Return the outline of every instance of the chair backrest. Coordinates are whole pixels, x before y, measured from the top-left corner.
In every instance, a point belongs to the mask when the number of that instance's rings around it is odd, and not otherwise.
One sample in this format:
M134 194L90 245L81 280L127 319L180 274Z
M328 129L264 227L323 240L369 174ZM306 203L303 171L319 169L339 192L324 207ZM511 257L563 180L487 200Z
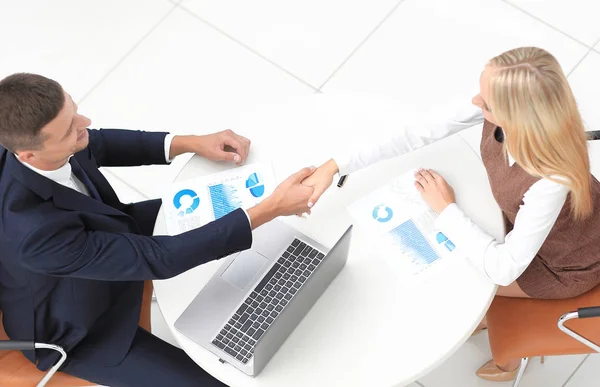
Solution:
M9 340L9 338L6 333L4 329L2 318L3 317L2 310L0 310L0 340ZM1 352L0 355L1 357Z

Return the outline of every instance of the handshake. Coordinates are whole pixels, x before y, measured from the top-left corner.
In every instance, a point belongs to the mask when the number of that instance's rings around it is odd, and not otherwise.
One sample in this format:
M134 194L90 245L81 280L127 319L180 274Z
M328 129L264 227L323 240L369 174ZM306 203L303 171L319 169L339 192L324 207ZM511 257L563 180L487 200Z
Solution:
M331 184L334 176L338 171L338 165L332 159L318 168L312 167L304 168L286 179L274 190L273 194L254 207L248 210L251 225L253 229L279 216L300 215L304 213L310 213L310 209L316 204L322 194ZM249 152L250 140L229 130L202 136L175 136L172 141L170 157L174 157L179 154L187 152L192 152L214 161L233 161L239 166L245 161ZM225 149L232 148L234 152Z
M338 167L333 158L318 168L312 167L306 167L292 175L277 186L272 195L259 204L249 209L248 213L251 223L253 229L279 216L300 215L306 212L310 214L310 210L317 202L322 194L331 184L334 176L338 171Z

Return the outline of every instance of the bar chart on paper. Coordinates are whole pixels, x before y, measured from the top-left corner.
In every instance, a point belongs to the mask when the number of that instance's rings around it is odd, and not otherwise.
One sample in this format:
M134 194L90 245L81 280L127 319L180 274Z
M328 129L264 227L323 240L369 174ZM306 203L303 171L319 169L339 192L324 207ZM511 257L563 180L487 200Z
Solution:
M243 203L239 195L238 189L233 184L222 183L214 185L208 187L214 213L215 220L220 218L241 207Z
M439 255L435 251L425 237L412 220L407 220L389 232L394 242L401 251L403 253L417 265L428 265L439 259Z

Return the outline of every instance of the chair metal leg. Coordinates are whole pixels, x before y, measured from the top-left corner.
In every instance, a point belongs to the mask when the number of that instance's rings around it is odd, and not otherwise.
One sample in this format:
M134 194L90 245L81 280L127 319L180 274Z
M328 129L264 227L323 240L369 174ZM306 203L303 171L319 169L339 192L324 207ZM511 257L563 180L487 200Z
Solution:
M592 342L579 334L568 328L564 325L566 321L573 319L581 318L578 312L571 312L565 314L559 318L558 323L558 328L562 331L581 343L589 347L595 351L600 353L600 346ZM581 308L580 310L584 310L585 308ZM593 308L588 308L586 309L595 309ZM593 317L592 315L588 317Z
M529 360L528 358L521 358L521 363L513 384L513 387L518 387L520 383L526 368L528 364Z
M58 370L66 360L67 356L65 352L62 347L55 345L49 344L35 343L35 348L38 349L42 348L45 349L50 349L59 352L61 355L61 357L57 363L49 370L41 381L37 385L37 387L44 387L46 384Z

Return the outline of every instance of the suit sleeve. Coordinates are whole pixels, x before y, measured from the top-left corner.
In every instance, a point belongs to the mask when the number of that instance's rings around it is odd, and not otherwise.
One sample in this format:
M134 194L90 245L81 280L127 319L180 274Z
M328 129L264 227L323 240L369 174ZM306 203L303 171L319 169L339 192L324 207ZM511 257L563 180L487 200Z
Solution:
M89 144L88 148L95 159L98 167L133 166L162 164L167 164L165 157L165 138L168 133L164 132L149 132L134 130L110 129L88 129L89 135Z
M170 278L209 261L249 248L252 243L252 235L249 223L243 210L239 209L198 229L175 236L145 236L128 233L115 233L89 230L74 212L56 216L51 220L38 226L27 235L20 245L19 256L22 265L35 272L50 275L109 281L132 281Z

